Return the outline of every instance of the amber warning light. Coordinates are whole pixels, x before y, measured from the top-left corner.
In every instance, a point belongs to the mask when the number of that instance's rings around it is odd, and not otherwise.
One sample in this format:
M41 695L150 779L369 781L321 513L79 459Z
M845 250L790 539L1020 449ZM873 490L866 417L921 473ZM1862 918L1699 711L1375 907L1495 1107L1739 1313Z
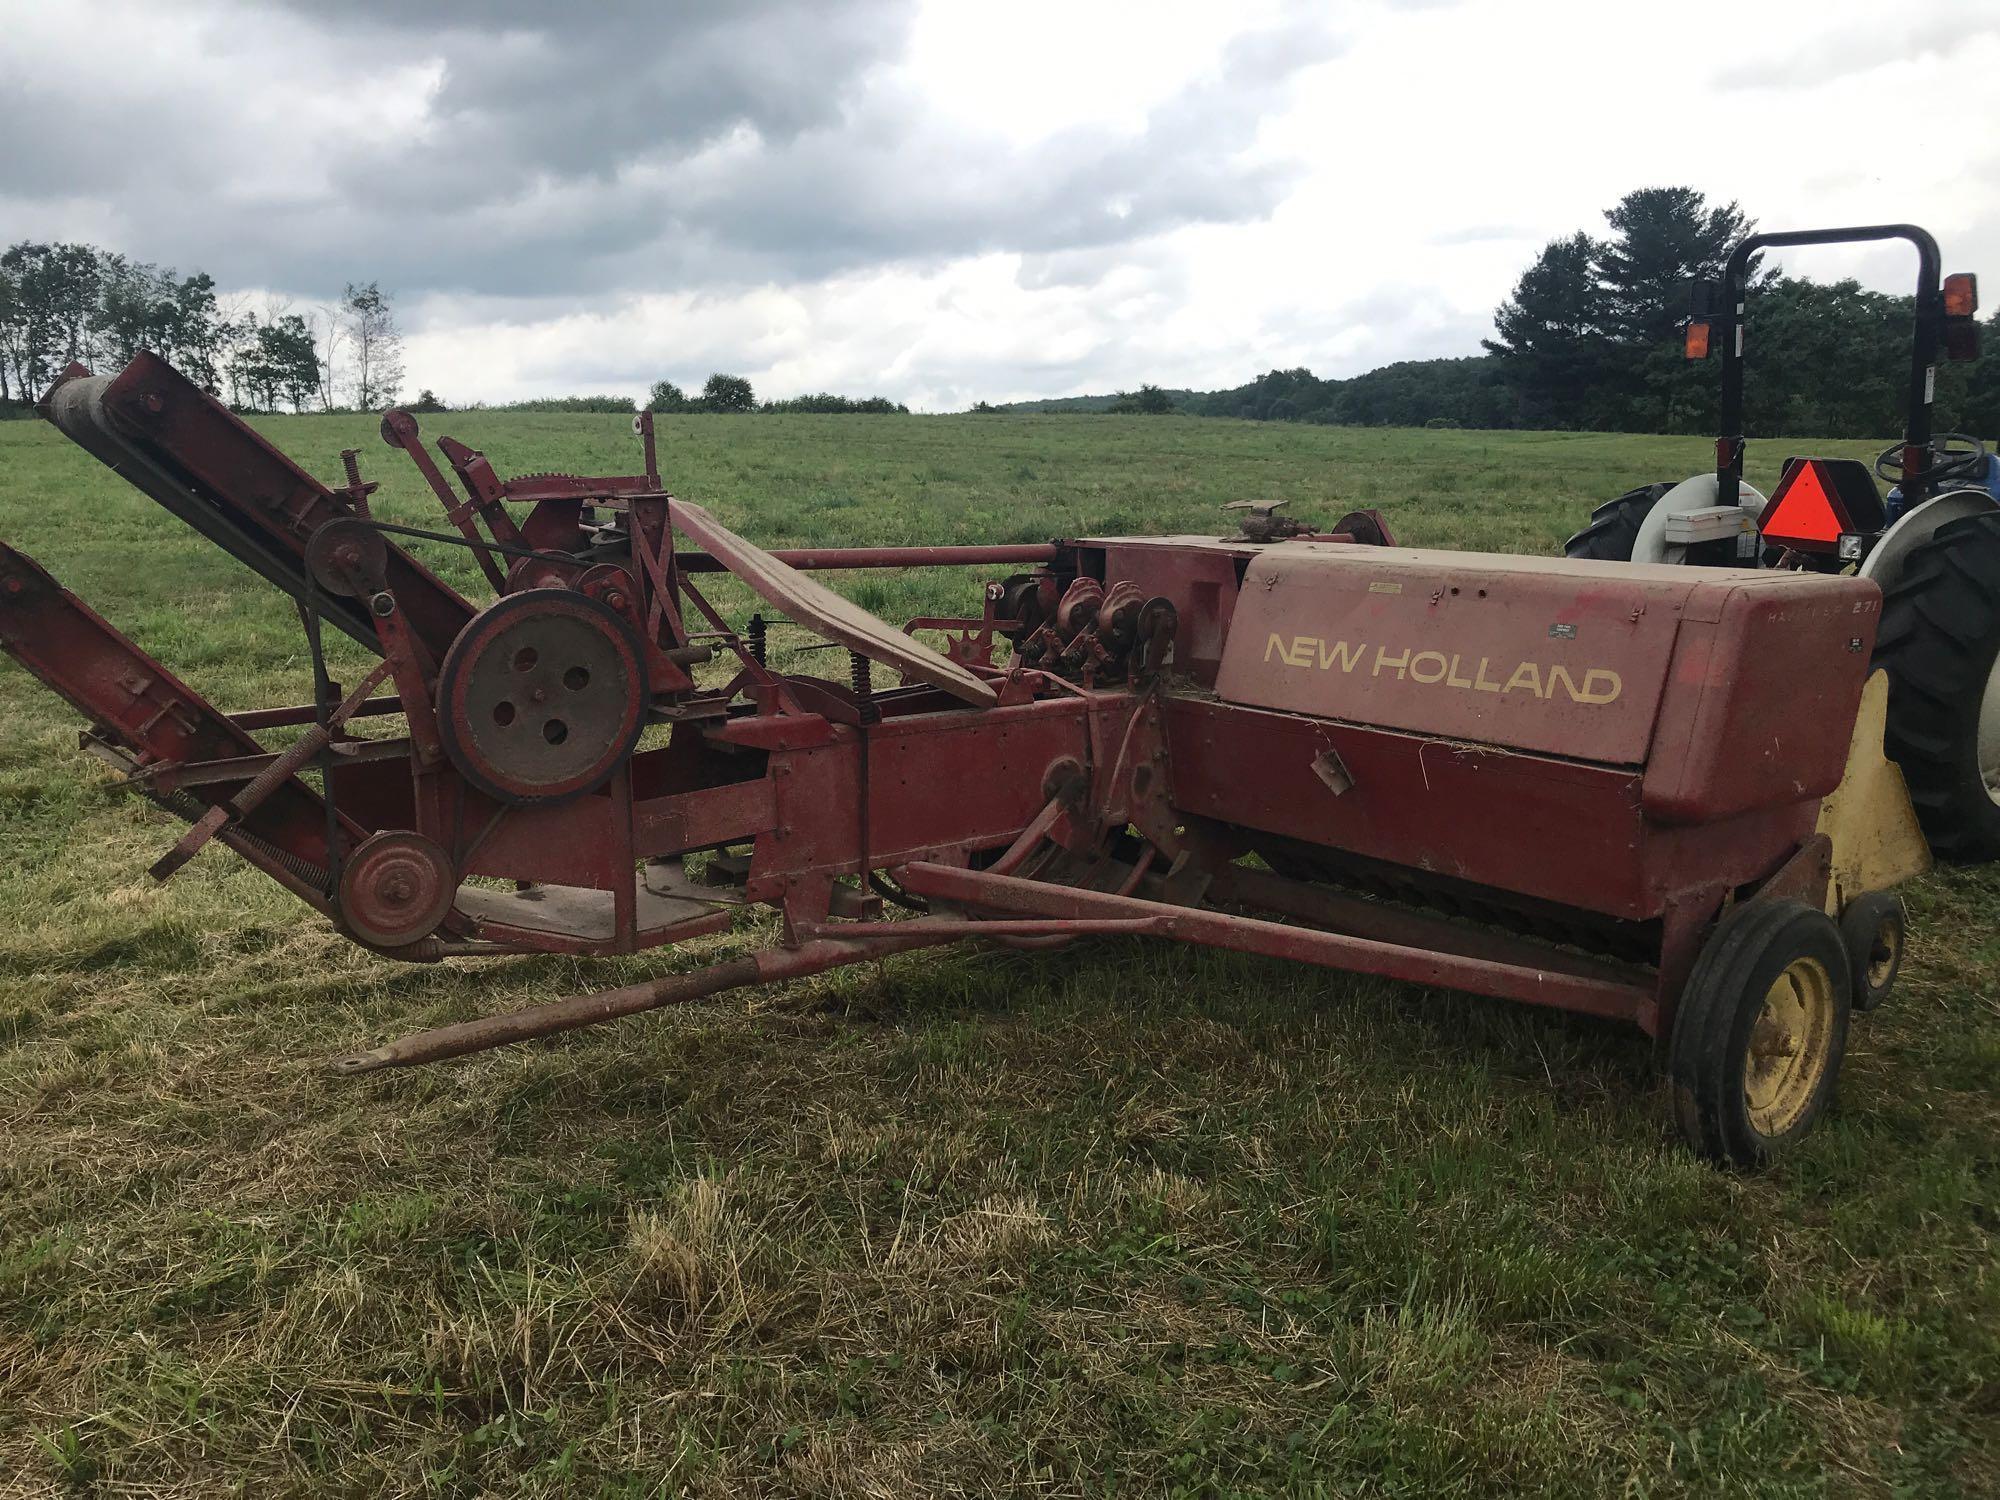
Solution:
M1978 359L1980 330L1974 317L1978 304L1976 275L1968 273L1956 273L1945 278L1941 288L1944 317L1942 340L1945 357L1955 362Z

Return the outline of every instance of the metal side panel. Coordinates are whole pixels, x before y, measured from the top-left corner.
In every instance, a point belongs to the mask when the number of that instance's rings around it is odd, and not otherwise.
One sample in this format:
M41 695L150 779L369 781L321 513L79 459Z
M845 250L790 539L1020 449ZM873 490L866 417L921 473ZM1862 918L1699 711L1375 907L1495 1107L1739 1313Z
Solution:
M199 694L89 608L26 555L0 543L0 647L104 734L133 756L141 768L261 757L262 747ZM246 816L241 829L306 867L322 871L327 863L327 812L323 800L305 783L293 777ZM240 778L201 783L176 794L179 812L192 807L191 817L234 796L253 774L246 769Z
M318 526L353 514L349 505L268 443L237 416L156 355L141 353L114 377L81 376L65 379L50 391L41 408L60 430L152 498L292 597L301 597L306 589L303 549ZM433 651L440 654L474 614L474 607L410 554L389 542L387 576L403 612ZM363 605L354 600L325 599L326 616L360 642L379 651L378 638Z
M232 516L201 496L114 429L102 402L111 377L83 376L64 380L47 395L42 406L49 420L72 441L218 547L285 593L297 598L304 585L302 565L271 540L241 526ZM350 636L372 648L378 647L375 632L359 600L327 599L324 616Z
M1465 741L1627 766L1644 764L1679 628L1691 594L1707 580L1688 569L1605 567L1541 559L1291 543L1266 549L1248 564L1215 688L1226 701Z

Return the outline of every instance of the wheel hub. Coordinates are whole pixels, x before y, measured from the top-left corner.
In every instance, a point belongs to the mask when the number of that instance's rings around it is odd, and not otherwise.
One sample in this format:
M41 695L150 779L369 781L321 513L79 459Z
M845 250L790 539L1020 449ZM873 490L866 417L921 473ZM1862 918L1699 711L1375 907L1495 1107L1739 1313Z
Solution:
M1780 1136L1802 1116L1814 1097L1828 1061L1837 1011L1831 974L1816 958L1802 957L1793 961L1771 986L1749 1036L1744 1081L1745 1100L1751 1124L1766 1137Z
M448 755L471 783L502 802L545 805L569 800L599 787L633 748L644 720L643 673L640 646L627 621L606 606L571 589L537 589L503 597L469 624L450 648L439 678L439 722Z
M414 832L386 831L371 835L354 850L343 866L339 891L339 909L344 924L362 941L379 948L401 948L431 934L451 908L457 889L456 873L442 847Z

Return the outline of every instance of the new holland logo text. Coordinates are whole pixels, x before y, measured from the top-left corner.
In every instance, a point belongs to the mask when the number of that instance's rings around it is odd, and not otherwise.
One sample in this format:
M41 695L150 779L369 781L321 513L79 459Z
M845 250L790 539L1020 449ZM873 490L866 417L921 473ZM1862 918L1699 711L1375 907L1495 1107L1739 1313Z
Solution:
M1461 690L1502 694L1525 693L1544 700L1562 695L1577 703L1600 705L1614 702L1622 693L1622 678L1608 668L1582 668L1580 677L1564 665L1520 661L1503 675L1491 658L1481 656L1474 667L1462 655L1407 648L1392 652L1387 647L1302 636L1285 637L1272 632L1268 638L1264 661L1278 660L1292 667L1377 677L1384 675Z

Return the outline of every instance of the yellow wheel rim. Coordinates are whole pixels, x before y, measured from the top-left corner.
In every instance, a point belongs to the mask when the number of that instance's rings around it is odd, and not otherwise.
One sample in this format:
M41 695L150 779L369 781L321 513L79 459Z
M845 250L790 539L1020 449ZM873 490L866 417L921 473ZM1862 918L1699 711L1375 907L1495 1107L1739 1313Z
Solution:
M1833 977L1816 958L1801 957L1793 961L1771 986L1749 1036L1744 1079L1745 1098L1750 1124L1766 1138L1782 1135L1796 1124L1813 1100L1828 1062L1836 1014Z
M1901 923L1886 920L1878 930L1871 945L1866 974L1866 980L1871 989L1878 989L1889 982L1896 970L1901 956L1902 940Z

